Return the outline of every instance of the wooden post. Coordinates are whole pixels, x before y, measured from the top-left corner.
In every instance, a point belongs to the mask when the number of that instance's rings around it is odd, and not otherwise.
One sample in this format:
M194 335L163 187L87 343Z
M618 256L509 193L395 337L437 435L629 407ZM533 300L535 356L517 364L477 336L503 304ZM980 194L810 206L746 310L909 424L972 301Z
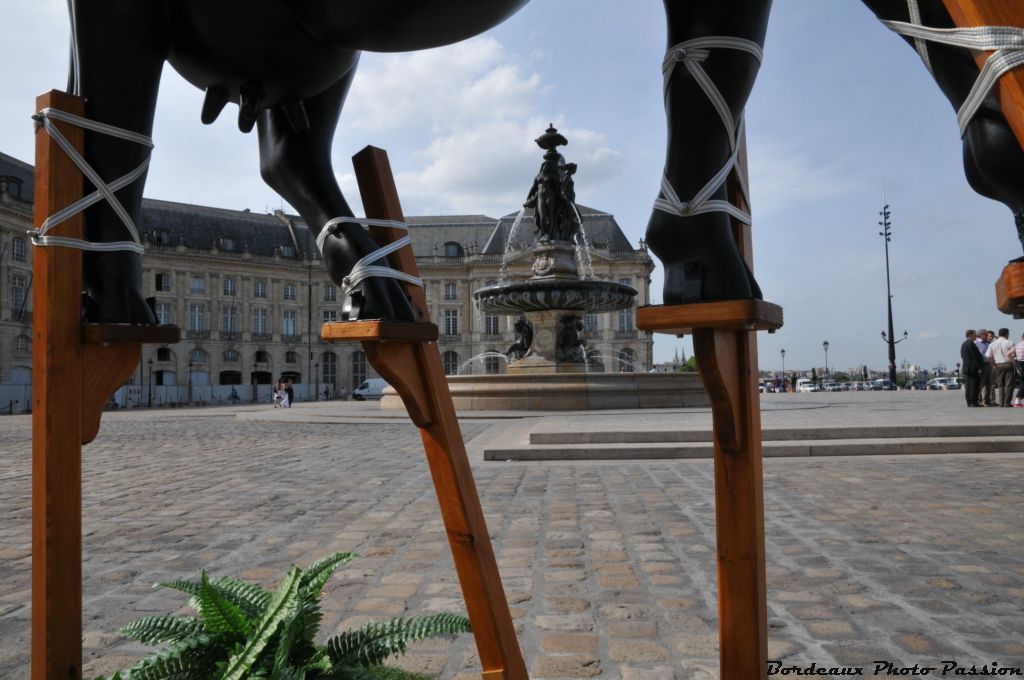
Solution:
M960 28L984 26L1012 26L1024 29L1024 4L1005 0L943 0L946 8L954 22ZM998 84L998 95L1002 111L1022 148L1024 148L1024 67L1019 67L1003 75ZM1024 263L1012 262L1005 266L995 285L996 302L999 310L1019 318L1024 315ZM975 52L975 58L980 70L992 52Z
M763 504L762 448L758 382L756 330L777 330L782 324L782 310L778 306L758 300L729 301L642 307L637 311L637 328L676 335L693 334L695 357L712 406L713 421L719 609L720 677L724 680L750 680L767 677L767 610ZM745 260L752 266L750 226L733 220L734 237ZM729 183L730 201L745 208L734 176ZM745 141L735 171L746 174Z
M528 676L516 636L456 415L436 343L437 329L430 321L422 287L404 286L421 323L367 322L362 321L324 324L321 337L331 340L359 340L371 364L398 392L420 432L481 662L484 680L527 680ZM400 221L404 218L385 151L369 146L352 159L367 217ZM410 246L390 256L390 266L416 276L419 272ZM382 246L404 235L400 229L372 227L371 234Z
M82 325L81 317L82 257L79 250L62 247L35 247L34 252L33 335L32 492L32 577L31 680L77 680L82 674L81 446L96 437L102 411L111 394L131 375L140 356L141 342L177 342L181 336L176 327ZM36 136L34 223L38 228L47 217L81 197L83 181L78 169L46 132L39 129ZM83 99L53 90L37 98L37 111L50 107L80 116L84 114ZM55 227L56 235L82 239L84 225L80 214ZM82 129L58 122L57 127L80 154L85 143Z
M946 8L954 22L960 28L987 26L1011 26L1024 28L1024 4L1010 0L943 0ZM1024 147L1024 67L1019 67L1004 75L999 81L998 92L1002 110L1023 149ZM980 70L992 52L978 52L974 55Z
M34 247L33 348L33 428L32 679L81 678L81 449L80 445L81 411L75 397L81 392L81 253L72 249ZM34 224L38 227L48 215L82 197L82 178L74 164L43 130L36 133L35 206ZM48 107L83 116L84 100L53 90L37 99L37 111ZM79 214L56 228L59 235L82 238L82 219ZM66 138L81 152L85 143L82 130L71 125L56 123Z

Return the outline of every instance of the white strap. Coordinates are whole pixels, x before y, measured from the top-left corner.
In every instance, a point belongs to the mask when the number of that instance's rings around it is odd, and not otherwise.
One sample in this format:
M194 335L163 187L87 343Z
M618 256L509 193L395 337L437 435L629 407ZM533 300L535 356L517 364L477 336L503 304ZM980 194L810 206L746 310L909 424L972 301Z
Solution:
M362 281L371 277L381 277L398 279L423 288L422 279L401 271L382 265L370 264L376 262L407 245L411 244L411 238L407 235L372 252L357 261L347 276L341 281L342 292L348 294ZM334 232L334 227L343 223L356 223L365 227L374 226L381 226L408 230L408 226L403 222L370 218L338 217L327 222L317 236L316 243L322 255L325 240L329 234Z
M737 163L739 150L739 143L744 127L742 114L738 122L734 120L727 102L701 65L708 57L714 48L734 49L749 53L760 63L763 59L763 50L759 44L748 39L726 36L707 36L682 42L669 49L663 62L664 92L666 103L671 85L671 77L677 63L682 63L701 88L718 114L727 132L731 154L725 164L697 193L690 201L681 201L667 177L663 176L660 195L653 205L655 209L682 217L712 212L724 212L747 224L751 223L751 215L727 200L709 200L725 182ZM750 202L745 182L738 174L740 194L749 206Z
M993 51L957 113L961 136L989 93L1003 75L1024 64L1024 28L1008 26L939 29L926 27L898 21L882 21L884 25L900 35L978 51Z
M914 42L915 48L929 72L933 72L932 66L930 62L930 58L928 54L926 42L923 38L914 38ZM910 23L916 26L921 26L922 22L919 8L917 0L907 0Z
M56 109L45 108L34 117L90 182L96 187L95 191L47 217L38 230L29 231L33 243L38 246L63 246L82 250L106 252L127 251L143 254L145 249L141 244L137 230L130 215L113 193L142 177L147 169L153 144L150 138L145 135L88 119ZM64 122L78 127L139 144L147 148L147 156L140 165L122 177L108 184L103 180L59 130L53 121ZM106 200L125 226L133 241L95 243L73 238L46 235L51 229L101 200Z

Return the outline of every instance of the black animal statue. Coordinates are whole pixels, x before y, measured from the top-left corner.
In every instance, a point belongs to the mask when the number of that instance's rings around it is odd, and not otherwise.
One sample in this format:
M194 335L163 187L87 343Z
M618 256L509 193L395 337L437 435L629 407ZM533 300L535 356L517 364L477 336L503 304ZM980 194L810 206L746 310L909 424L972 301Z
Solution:
M85 98L88 119L150 136L161 73L165 61L207 94L199 118L212 123L228 103L237 103L239 129L258 131L262 178L298 211L314 232L334 221L321 246L331 278L347 292L348 318L414 320L411 306L394 278L371 277L349 287L344 280L355 264L378 248L357 222L337 221L353 214L335 181L329 153L332 139L361 51L405 51L441 46L479 34L515 13L528 0L350 0L346 2L317 0L69 0L72 28L72 63L69 91ZM742 128L742 112L757 75L771 0L723 0L719 2L665 1L669 49L663 66L668 132L664 180L647 228L646 241L665 267L664 302L761 297L760 289L739 254L730 230L730 219L750 219L726 201L725 179L734 163ZM1021 225L1024 203L1024 158L993 98L988 98L965 132L965 161L970 184L981 193L1007 203ZM150 324L157 322L142 292L140 256L131 251L85 253L85 314L90 321ZM107 183L125 175L142 164L149 150L137 144L91 131L86 134L85 158ZM965 48L926 45L935 79L957 107L979 72ZM913 20L935 27L951 25L940 0L864 0L884 19ZM100 244L127 240L127 226L106 201L85 211L86 239ZM145 174L115 193L131 220L139 219Z

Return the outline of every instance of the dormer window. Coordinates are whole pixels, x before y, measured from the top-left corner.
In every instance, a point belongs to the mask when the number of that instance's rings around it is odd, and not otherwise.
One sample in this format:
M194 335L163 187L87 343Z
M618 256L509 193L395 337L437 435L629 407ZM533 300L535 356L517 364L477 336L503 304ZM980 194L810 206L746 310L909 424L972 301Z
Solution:
M295 256L295 248L291 245L282 245L279 250L282 257L290 258Z
M219 249L228 252L232 252L236 249L236 245L234 239L228 238L221 238L219 241Z
M11 197L17 199L21 199L22 195L22 180L19 178L11 176L0 176L0 193L6 193Z
M156 229L152 232L153 236L153 242L157 244L164 245L169 245L171 241L170 242L170 237L169 230L165 229Z
M464 251L461 244L457 242L446 242L444 245L444 253L445 257L460 257L464 255Z

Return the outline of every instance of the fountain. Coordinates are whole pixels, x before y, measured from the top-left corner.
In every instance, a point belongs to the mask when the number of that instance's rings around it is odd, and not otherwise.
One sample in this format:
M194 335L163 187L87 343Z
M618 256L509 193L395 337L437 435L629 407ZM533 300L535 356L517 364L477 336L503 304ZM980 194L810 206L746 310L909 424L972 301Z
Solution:
M638 291L629 285L594 278L586 236L575 200L574 179L576 164L567 162L557 149L569 142L552 125L535 141L546 153L526 199L509 232L498 283L473 292L476 305L482 313L519 317L515 325L516 340L504 355L509 363L505 374L447 376L455 407L461 410L563 410L695 406L708 406L708 401L696 374L603 372L603 363L594 350L588 350L584 336L584 315L631 308ZM508 265L528 253L531 264L528 278L513 282ZM524 231L526 210L532 210L537 237L531 248ZM401 401L385 393L382 408L401 407Z

